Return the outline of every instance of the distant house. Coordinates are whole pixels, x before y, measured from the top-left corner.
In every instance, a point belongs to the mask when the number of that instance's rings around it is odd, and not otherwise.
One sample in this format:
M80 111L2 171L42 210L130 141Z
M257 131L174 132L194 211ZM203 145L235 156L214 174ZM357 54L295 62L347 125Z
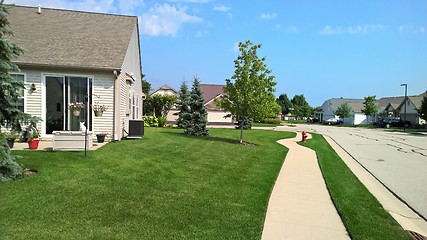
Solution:
M150 95L160 94L161 95L171 95L178 96L178 92L173 88L166 84L164 85L150 93Z
M164 85L150 93L150 96L158 94L161 95L173 95L177 97L178 97L178 93L175 89L170 86L166 84ZM168 123L174 123L178 117L178 116L174 114L178 112L178 110L175 105L168 113L166 117Z
M233 121L232 117L225 118L225 116L230 115L231 117L231 112L226 112L221 108L218 105L215 100L220 99L224 96L224 89L225 85L204 84L200 84L200 85L204 99L204 106L206 107L208 116L207 115L207 119L209 124L225 124L232 123Z
M200 84L201 89L204 100L204 105L207 111L207 116L208 124L225 124L232 123L232 117L225 118L225 116L232 114L229 112L225 112L216 104L215 100L223 97L224 93L223 89L225 85L205 84ZM166 84L149 95L151 95L156 93L161 94L172 94L177 95L177 91L167 85ZM179 113L177 108L173 108L167 115L167 121L171 123L175 123L178 117L175 113Z
M416 96L409 96L405 98L397 108L397 110L401 119L405 119L405 105L406 107L406 120L411 122L411 124L416 125L425 124L426 122L425 120L421 119L418 113L419 108L420 109L423 98L427 96L427 92L425 92L421 94Z
M62 130L79 130L79 122L88 122L88 131L108 133L113 140L120 140L124 131L128 129L128 122L132 119L141 119L142 113L142 99L140 49L137 17L76 11L42 8L14 6L10 10L9 18L14 34L10 39L24 50L24 54L14 61L20 68L19 72L12 73L12 76L23 81L25 88L22 98L18 106L25 112L43 119L38 125L43 138L51 138L53 131ZM75 101L84 103L86 98L88 105L78 117L71 114L68 104ZM90 105L98 103L109 107L101 117L96 117Z
M374 117L369 116L368 120L366 116L361 110L365 107L363 106L364 99L358 99L336 98L331 98L333 99L326 100L319 109L317 114L319 117L320 122L324 122L326 120L330 118L334 118L339 119L334 113L342 104L347 103L351 110L349 118L340 119L344 121L344 124L355 124L353 125L362 124L367 124L374 121Z
M381 98L377 100L377 109L378 115L388 117L398 117L399 115L398 107L401 104L405 97L404 96L400 96L398 97L387 97Z

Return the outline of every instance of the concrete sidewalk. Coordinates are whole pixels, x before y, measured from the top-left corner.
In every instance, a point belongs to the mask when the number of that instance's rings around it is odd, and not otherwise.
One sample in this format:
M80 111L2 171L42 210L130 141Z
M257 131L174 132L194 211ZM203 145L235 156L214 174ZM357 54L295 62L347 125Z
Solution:
M334 239L350 239L346 230L331 200L318 164L316 155L313 150L301 146L296 143L301 139L301 133L298 133L296 138L279 140L278 142L290 149L277 179L270 198L262 235L262 239Z

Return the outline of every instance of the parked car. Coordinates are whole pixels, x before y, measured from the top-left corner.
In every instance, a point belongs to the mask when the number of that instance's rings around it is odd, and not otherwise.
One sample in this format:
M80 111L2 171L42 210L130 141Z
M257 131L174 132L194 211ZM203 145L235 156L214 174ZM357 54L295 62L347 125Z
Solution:
M387 127L385 128L394 127L403 127L403 126L407 127L411 126L411 122L409 121L405 121L405 122L398 117L387 117L380 120L379 125L381 127Z
M341 124L344 122L340 120L335 118L330 118L326 120L325 119L324 124L331 125L336 125Z

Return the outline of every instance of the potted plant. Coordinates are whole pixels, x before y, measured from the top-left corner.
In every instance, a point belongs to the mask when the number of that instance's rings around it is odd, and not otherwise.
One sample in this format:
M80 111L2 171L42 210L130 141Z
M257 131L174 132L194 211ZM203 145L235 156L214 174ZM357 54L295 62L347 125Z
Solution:
M69 107L72 112L74 116L79 116L81 111L84 107L84 103L83 102L79 102L75 101L76 102L71 102L69 103Z
M99 105L101 104L97 103L93 105L92 104L92 108L96 117L98 117L102 116L103 112L107 110L108 108L108 106L104 105Z
M36 127L32 127L28 142L29 148L33 150L37 149L39 144L39 132Z
M19 133L12 131L5 134L5 139L7 140L9 147L10 148L12 149L14 145L15 140L18 138L19 138Z
M104 143L105 139L105 137L109 134L105 133L98 133L100 134L96 134L98 144L99 143Z

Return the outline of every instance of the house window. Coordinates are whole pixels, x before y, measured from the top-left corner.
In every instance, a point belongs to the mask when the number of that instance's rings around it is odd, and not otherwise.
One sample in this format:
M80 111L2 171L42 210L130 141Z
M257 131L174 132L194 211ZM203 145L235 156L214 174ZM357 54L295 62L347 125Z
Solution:
M15 107L21 111L24 112L24 89L23 87L20 91L19 96L15 103ZM25 76L24 74L10 74L11 77L18 81L24 84Z

